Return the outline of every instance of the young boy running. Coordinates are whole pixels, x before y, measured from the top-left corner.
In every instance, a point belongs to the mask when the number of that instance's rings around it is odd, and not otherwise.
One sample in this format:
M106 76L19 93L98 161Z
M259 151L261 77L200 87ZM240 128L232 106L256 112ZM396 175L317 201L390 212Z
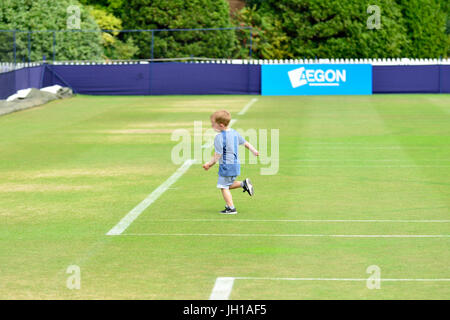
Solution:
M254 196L254 190L253 186L248 178L243 181L235 181L236 177L240 174L240 164L238 154L238 145L242 144L256 156L260 153L236 131L228 127L231 120L231 116L229 112L225 110L221 110L214 113L210 117L212 128L220 133L216 135L214 142L215 153L211 160L203 165L204 170L208 170L220 159L218 183L216 188L220 188L224 199L226 203L225 209L219 213L226 214L236 214L237 210L234 206L230 189L243 188L243 192L248 192L250 196Z

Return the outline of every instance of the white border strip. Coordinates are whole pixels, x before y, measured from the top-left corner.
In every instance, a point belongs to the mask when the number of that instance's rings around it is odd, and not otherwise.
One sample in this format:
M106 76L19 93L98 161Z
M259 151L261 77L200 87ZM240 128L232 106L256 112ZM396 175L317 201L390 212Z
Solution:
M449 168L450 166L446 165L283 165L279 167L286 168Z
M244 108L237 114L240 115L244 115L252 105L258 101L258 98L253 98L248 104L244 106Z
M216 281L210 296L210 300L229 300L233 288L234 280L259 280L282 281L328 281L351 282L367 282L368 278L365 279L361 278L289 278L267 277L218 277ZM387 279L380 278L379 281L384 282L450 282L450 279L446 278L436 279L393 279L385 278Z
M211 293L209 300L228 300L230 296L233 286L235 278L231 277L218 277L215 282L215 284Z
M304 222L325 223L369 223L373 222L388 223L449 223L450 220L317 220L305 219L301 220L295 219L290 220L288 219L155 219L151 222L271 222L285 222L287 223L292 222L296 222L300 223Z
M160 236L169 236L186 237L190 236L207 237L318 237L341 238L450 238L450 235L346 235L342 234L340 235L312 234L215 234L193 233L131 233L122 235L126 236L147 236L151 237Z
M289 281L367 281L369 278L364 279L358 278L280 278L252 277L236 277L232 279L241 280L266 280ZM447 278L441 279L393 279L385 278L387 279L380 278L380 281L385 282L450 282L450 279L445 279Z
M156 189L146 198L134 208L115 226L105 235L121 235L131 224L135 219L139 217L142 212L147 208L156 200L189 169L191 165L195 163L195 160L189 159L184 162L182 166L178 168L176 172L171 176L162 184Z
M391 159L297 159L295 160L291 160L289 161L302 162L411 162L411 160ZM414 161L433 162L450 162L450 160L444 159L417 159Z

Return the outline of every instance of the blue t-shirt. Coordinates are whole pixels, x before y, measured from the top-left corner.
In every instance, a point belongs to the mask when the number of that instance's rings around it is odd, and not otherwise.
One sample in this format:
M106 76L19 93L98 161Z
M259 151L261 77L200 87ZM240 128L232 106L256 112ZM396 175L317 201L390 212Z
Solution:
M240 175L240 164L238 154L238 145L244 144L246 141L237 131L233 129L229 129L220 133L216 135L214 142L215 152L222 155L219 161L219 176L236 176Z

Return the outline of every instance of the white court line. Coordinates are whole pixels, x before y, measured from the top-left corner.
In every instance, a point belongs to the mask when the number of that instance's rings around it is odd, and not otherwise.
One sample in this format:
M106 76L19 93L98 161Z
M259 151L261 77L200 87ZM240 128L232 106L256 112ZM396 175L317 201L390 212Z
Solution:
M365 282L369 279L359 278L288 278L266 277L234 277L235 280L262 280L285 281L363 281ZM380 278L380 281L389 282L450 282L450 279L446 278L440 279L408 279Z
M146 198L134 208L115 226L105 235L121 235L131 224L135 219L139 217L141 213L153 203L162 194L174 183L189 169L192 164L196 163L196 160L189 159L184 162L182 166L178 168L176 172L171 176L162 184L156 189ZM239 114L247 108L248 109L250 105L258 100L252 99L244 108ZM238 119L232 119L230 122L229 127L231 127ZM202 146L204 148L209 147L213 142L209 142Z
M238 114L239 115L244 115L252 105L258 101L258 99L257 98L253 98Z
M182 166L177 169L175 173L171 176L162 184L156 189L146 198L134 208L115 226L105 235L119 235L128 228L135 219L158 198L162 194L174 183L186 172L195 161L191 159L185 161Z
M384 144L380 143L358 142L305 142L299 141L299 144L307 146L308 145L321 145L342 146L351 146L358 145L374 147L389 147L400 148L401 146L390 144L388 143ZM443 148L450 147L450 145L444 145L446 144L442 145L412 145L406 146L404 147L420 148L424 147L425 148Z
M286 281L328 281L351 282L367 282L369 279L359 278L289 278L267 277L218 277L216 281L210 296L210 300L228 300L231 294L235 280L243 280ZM446 278L436 279L408 279L380 278L379 281L382 282L450 282L450 279Z
M295 219L290 220L288 219L156 219L152 222L300 222L329 223L348 223L358 222L366 223L364 222L372 223L370 222L392 223L390 222L397 223L449 223L450 220L323 220L301 219L303 220Z
M209 300L228 300L230 296L234 282L235 278L231 277L218 277L215 282L215 284L211 293Z
M196 233L130 233L128 234L123 234L123 236L146 236L150 237L165 236L188 237L190 236L205 237L312 237L345 238L450 238L450 235L348 235L342 234L338 235L328 234L330 235L324 234L218 234Z

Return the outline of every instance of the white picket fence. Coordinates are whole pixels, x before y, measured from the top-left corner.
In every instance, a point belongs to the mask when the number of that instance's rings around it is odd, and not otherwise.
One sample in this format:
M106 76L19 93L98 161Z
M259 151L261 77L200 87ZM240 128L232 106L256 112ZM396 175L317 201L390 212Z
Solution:
M7 72L24 68L29 67L33 67L41 65L40 63L18 63L15 65L12 63L0 63L0 73L4 73Z
M249 64L256 65L279 64L371 64L376 66L401 65L450 65L450 59L421 59L399 58L389 59L391 58L375 59L283 59L279 60L243 59L230 59L228 60L220 59L185 58L174 61L187 63L202 64ZM147 60L141 60L139 61L108 61L102 62L80 61L62 61L53 63L56 65L121 65L148 64L151 62ZM41 63L19 63L15 65L12 63L0 63L0 73L24 68L29 66L31 67L41 65ZM175 60L153 60L156 62L169 61L173 61Z
M414 59L404 58L392 59L389 58L385 59L300 59L262 60L258 59L246 60L216 60L196 61L193 63L208 63L231 64L255 64L259 65L276 64L361 64L384 65L450 65L450 59Z

